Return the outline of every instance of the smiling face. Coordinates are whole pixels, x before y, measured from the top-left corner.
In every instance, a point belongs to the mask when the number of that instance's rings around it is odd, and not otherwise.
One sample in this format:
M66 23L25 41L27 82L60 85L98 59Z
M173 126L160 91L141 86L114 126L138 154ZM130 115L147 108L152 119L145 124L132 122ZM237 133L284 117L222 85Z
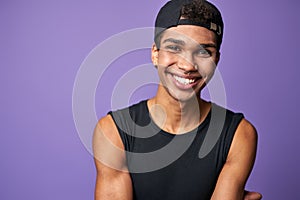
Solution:
M152 60L155 66L157 66L161 84L170 96L180 101L186 101L197 95L199 98L200 91L208 82L214 73L215 68L219 60L219 51L218 53L215 34L211 31L203 27L191 25L178 25L180 26L170 28L164 31L161 37L159 49L154 45L152 49Z

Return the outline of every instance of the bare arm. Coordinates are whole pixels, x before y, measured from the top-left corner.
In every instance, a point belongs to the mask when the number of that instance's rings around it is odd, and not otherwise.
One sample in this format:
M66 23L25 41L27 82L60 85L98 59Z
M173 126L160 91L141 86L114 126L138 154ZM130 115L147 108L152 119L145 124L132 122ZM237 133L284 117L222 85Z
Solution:
M257 133L255 129L247 120L243 119L239 125L237 129L230 148L227 160L222 170L218 179L216 187L211 199L214 200L240 200L244 199L244 188L249 175L252 169L255 160L257 144Z
M130 176L128 172L126 164L126 160L123 143L122 142L117 129L110 115L100 119L94 131L93 145L94 157L97 173L95 191L95 200L132 200L132 184Z

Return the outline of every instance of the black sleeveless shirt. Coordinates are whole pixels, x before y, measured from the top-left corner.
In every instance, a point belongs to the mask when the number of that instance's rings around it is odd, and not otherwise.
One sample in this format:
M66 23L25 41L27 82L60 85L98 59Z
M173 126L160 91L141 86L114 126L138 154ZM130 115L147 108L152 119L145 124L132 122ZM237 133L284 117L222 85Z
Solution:
M241 113L234 113L217 105L212 103L212 107L209 113L205 119L196 129L184 134L177 135L171 134L162 130L152 121L147 105L147 101L143 101L130 107L112 112L109 112L113 118L118 130L126 151L126 158L128 167L132 181L134 199L139 200L206 200L210 199L215 187L220 172L226 160L227 156L235 131L243 116Z

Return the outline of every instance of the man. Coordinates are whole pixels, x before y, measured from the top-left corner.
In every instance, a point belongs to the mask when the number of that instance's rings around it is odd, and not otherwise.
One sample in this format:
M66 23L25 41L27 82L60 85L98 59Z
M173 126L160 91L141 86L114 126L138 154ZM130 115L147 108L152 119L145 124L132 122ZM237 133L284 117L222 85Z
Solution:
M152 48L152 62L157 69L160 81L155 97L124 109L112 112L100 119L95 129L93 144L97 175L95 198L103 200L140 199L144 200L151 199L220 199L224 200L253 199L261 199L261 194L243 191L255 159L257 140L257 134L255 128L240 113L234 113L215 104L201 99L200 93L213 75L220 58L220 49L223 32L223 23L221 15L217 8L207 1L195 0L173 0L164 5L158 14L155 26L155 43ZM206 151L202 151L206 146Z

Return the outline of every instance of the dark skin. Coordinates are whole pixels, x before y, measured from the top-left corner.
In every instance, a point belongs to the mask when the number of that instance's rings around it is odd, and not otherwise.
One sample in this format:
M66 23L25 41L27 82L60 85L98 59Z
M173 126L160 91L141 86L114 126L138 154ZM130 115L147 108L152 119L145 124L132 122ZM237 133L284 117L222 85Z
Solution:
M153 119L162 129L174 134L180 134L195 128L202 122L210 107L210 103L206 102L200 98L200 92L206 83L213 74L215 66L211 65L212 60L216 65L219 60L219 52L215 49L216 43L214 33L202 27L190 26L179 26L172 29L181 35L172 34L170 31L162 37L162 50L157 49L155 44L152 49L152 61L157 68L161 83L158 88L157 94L147 102L150 109L153 105L159 105L165 112L166 118L163 118L159 111L154 109L150 110L151 115ZM100 120L95 129L93 144L97 176L95 192L95 200L132 200L133 196L133 190L131 180L126 163L126 157L123 143L111 116L107 115ZM257 140L257 134L254 127L244 118L237 129L228 156L228 158L221 172L211 199L214 200L258 200L262 198L260 193L244 191L245 184L254 163ZM210 51L209 57L200 47L186 38L191 38L199 44L205 44L207 51ZM195 107L199 107L203 116L195 115ZM195 71L195 64L191 65L191 60L200 66L205 66L203 69L200 67ZM184 60L177 54L183 54L186 56ZM182 82L187 80L191 80L190 85ZM179 80L174 78L174 75L181 77ZM178 121L182 125L179 128Z

